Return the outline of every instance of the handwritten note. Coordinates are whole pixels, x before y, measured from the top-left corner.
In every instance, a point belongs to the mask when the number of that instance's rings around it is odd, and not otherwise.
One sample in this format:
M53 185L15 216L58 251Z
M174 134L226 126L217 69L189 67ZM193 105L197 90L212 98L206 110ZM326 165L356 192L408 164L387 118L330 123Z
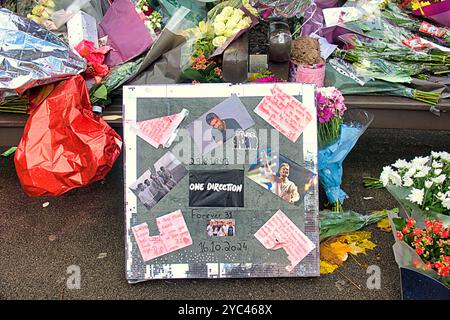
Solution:
M188 113L187 109L183 109L182 112L175 114L163 117L137 122L135 130L137 130L137 134L143 139L149 143L154 147L157 148L161 145L168 148L176 136L176 130Z
M132 228L133 233L144 261L148 261L158 257L183 248L192 244L192 239L182 214L181 210L179 210L158 218L157 217L156 222L160 235L152 236L149 235L149 231L147 223L140 224Z
M288 258L291 264L285 268L290 272L316 247L311 241L280 209L255 233L255 236L267 250L276 250L282 248L287 252Z
M281 90L277 85L272 90L272 96L268 96L264 98L254 111L266 121L293 142L296 142L301 134L312 119L312 116L305 106L291 95L287 94Z

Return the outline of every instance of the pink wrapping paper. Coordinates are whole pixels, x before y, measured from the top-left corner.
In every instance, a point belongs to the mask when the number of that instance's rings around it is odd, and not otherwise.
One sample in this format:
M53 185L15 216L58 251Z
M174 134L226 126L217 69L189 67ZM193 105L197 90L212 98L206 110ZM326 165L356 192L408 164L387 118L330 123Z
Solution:
M136 11L135 7L130 0L115 0L99 25L99 31L100 37L108 36L107 44L113 48L106 57L106 64L110 67L126 62L136 57L150 48L153 42L150 33Z
M446 27L450 27L450 0L445 1L431 4L422 8L424 15L422 14L420 9L414 11L413 14L418 16L424 16Z

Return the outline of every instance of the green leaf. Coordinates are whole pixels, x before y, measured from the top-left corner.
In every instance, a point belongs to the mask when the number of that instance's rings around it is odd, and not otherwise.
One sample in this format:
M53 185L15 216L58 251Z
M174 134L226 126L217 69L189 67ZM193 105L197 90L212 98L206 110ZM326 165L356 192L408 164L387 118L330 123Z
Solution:
M184 71L182 77L187 79L190 80L197 80L199 81L203 79L203 77L200 73L199 71L192 69L188 69Z
M102 84L96 89L93 95L95 97L101 100L107 100L108 91L105 85Z
M17 147L12 147L6 151L5 152L1 154L1 156L6 157L7 157L13 154L17 149Z
M402 231L405 226L406 226L406 220L403 218L394 218L392 219L393 221L397 231Z

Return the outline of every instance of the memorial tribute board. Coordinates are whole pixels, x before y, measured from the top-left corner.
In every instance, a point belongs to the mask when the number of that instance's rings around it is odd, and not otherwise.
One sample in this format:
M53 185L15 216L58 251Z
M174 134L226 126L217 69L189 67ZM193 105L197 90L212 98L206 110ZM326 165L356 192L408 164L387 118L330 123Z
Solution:
M317 155L317 131L314 86L295 83L238 85L220 84L124 86L125 195L126 251L126 276L130 283L154 279L177 278L319 277L319 233Z

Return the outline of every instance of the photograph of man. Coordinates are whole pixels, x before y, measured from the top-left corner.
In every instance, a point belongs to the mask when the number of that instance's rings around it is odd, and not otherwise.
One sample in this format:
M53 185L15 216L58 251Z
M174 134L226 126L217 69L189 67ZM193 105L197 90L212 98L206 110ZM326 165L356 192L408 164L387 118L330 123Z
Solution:
M173 176L169 169L167 169L163 166L161 166L159 171L157 172L158 176L162 179L163 183L171 190L172 189L176 186L177 182L173 179Z
M290 166L286 163L281 163L277 173L273 172L266 156L265 161L264 172L267 178L271 183L270 187L270 191L290 203L295 203L300 199L300 195L297 187L294 182L289 180Z
M222 119L215 113L211 112L206 115L206 120L207 124L213 128L211 134L216 143L224 143L235 135L235 131L242 128L236 120L232 118Z
M129 189L133 192L141 203L145 205L146 208L150 210L176 186L187 173L186 169L182 164L171 152L167 152L150 167L134 182L130 185Z
M234 227L232 222L229 222L228 225L227 232L227 236L234 236Z
M255 133L251 131L249 132L245 132L242 130L237 130L235 135L234 138L234 145L235 149L240 150L256 150L258 146L258 139Z
M233 142L233 138L239 129L244 131L255 125L254 121L247 110L246 106L242 102L236 95L232 95L204 113L186 127L190 134L195 144L203 155L220 146L225 146L227 141Z
M163 198L170 190L163 182L163 180L155 174L151 173L150 177L151 181L151 188L155 191L154 198L156 202L157 202ZM147 179L145 182L147 185L146 181L148 181Z

